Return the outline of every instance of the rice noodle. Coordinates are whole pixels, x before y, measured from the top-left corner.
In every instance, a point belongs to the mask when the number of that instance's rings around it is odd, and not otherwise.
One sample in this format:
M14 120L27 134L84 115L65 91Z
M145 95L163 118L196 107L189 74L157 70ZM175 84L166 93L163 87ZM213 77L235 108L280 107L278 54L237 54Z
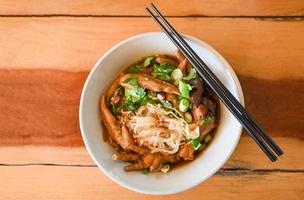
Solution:
M132 132L134 138L138 143L139 145L144 146L150 149L152 153L160 152L166 154L172 154L176 153L179 149L180 145L184 144L191 135L187 122L182 118L178 116L170 110L165 109L159 104L154 105L150 104L145 105L147 106L141 106L134 116L130 117L127 125Z

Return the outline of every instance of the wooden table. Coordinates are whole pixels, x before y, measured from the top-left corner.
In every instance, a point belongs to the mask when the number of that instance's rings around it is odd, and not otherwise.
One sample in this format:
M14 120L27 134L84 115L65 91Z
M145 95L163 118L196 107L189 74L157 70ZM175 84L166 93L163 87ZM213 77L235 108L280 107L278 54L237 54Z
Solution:
M111 181L97 168L88 155L83 145L78 124L78 113L79 99L83 84L90 70L99 57L116 43L130 36L140 33L160 30L145 13L144 8L150 1L107 1L99 0L77 1L68 0L59 1L13 0L0 2L0 170L0 199L109 199L113 200L130 199L173 199L304 199L304 27L304 1L266 0L223 0L219 1L203 0L195 0L190 3L186 0L154 1L159 8L170 17L170 20L179 31L200 38L213 46L230 62L237 74L243 87L247 108L257 120L261 122L268 133L282 146L286 154L275 163L271 163L244 132L234 154L219 172L202 184L188 191L176 195L162 196L152 196L140 194L125 189Z

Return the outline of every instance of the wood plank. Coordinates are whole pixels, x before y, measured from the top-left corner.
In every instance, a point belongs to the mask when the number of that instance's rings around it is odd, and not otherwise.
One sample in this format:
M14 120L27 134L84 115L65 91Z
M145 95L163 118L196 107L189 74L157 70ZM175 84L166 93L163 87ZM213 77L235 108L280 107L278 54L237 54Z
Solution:
M304 157L303 140L292 138L274 137L274 140L280 144L285 151L285 155L276 162L272 164L258 148L251 138L242 136L240 142L232 156L223 167L223 169L237 169L260 170L289 170L293 171L300 170L304 170L303 163ZM40 165L38 164L61 165L86 166L96 166L89 156L84 147L72 147L74 148L55 146L0 146L0 165L14 166L23 165Z
M82 141L80 134L78 119L78 111L80 96L83 84L88 72L70 72L54 70L0 70L0 128L1 132L0 137L0 145L40 145L63 146L82 146ZM304 81L264 80L245 77L239 75L244 91L246 104L249 111L254 116L263 124L266 131L273 136L292 137L303 140L303 126L304 120L303 116L304 110L303 106L301 106L304 101Z
M302 184L304 180L304 173L278 173L280 172L268 173L261 172L255 173L240 173L230 172L219 173L209 179L204 183L194 188L176 195L158 196L145 195L133 192L121 187L113 182L99 171L97 167L65 167L43 166L9 167L0 166L0 172L1 176L0 183L0 194L3 199L92 199L105 199L120 200L122 196L126 199L146 199L144 200L160 199L175 200L188 198L193 199L199 199L203 196L207 199L259 199L263 200L272 199L289 199L298 200L303 199L304 184Z
M249 0L245 1L237 0L223 0L219 1L205 0L194 0L190 3L186 0L181 0L177 1L171 0L167 0L163 1L159 0L155 0L154 2L165 14L172 16L191 16L195 15L204 16L303 16L304 12L304 0L291 0L287 1L283 0L278 0L274 2L270 0ZM135 16L140 15L146 15L144 8L151 2L147 0L131 1L118 0L114 3L109 0L99 0L75 1L71 0L59 1L18 0L17 0L13 0L9 1L1 1L0 6L0 15L51 15L55 14L60 15L66 14L71 15L108 15L112 16L117 15Z
M72 18L68 17L44 18L6 18L0 21L0 64L1 69L24 69L35 68L69 70L76 71L89 70L103 53L116 43L132 35L140 33L159 30L150 18ZM170 20L179 31L190 34L205 41L215 47L232 65L238 75L267 79L304 79L304 59L303 55L304 47L304 28L302 20L285 20L281 21L271 20L263 20L238 18L234 19L204 18L174 18Z

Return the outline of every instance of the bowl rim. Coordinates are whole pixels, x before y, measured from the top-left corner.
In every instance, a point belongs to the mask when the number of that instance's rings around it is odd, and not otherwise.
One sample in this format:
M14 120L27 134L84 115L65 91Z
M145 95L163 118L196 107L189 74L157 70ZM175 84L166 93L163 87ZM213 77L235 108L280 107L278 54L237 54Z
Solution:
M139 38L148 36L156 34L164 34L161 32L147 32L145 33L137 34L127 38L119 42L113 46L100 57L91 70L88 75L84 84L81 94L80 102L79 107L79 121L80 129L83 141L84 141L85 147L89 154L91 158L101 171L109 178L116 183L130 190L138 192L143 194L162 195L166 195L178 193L185 191L194 187L200 184L209 178L217 172L227 161L231 156L239 142L243 127L239 123L236 129L237 139L230 151L228 152L226 157L221 164L216 167L205 177L191 184L186 186L181 189L173 190L166 192L158 192L145 189L140 189L129 184L121 181L119 179L107 172L107 170L103 168L102 164L98 162L95 156L90 147L90 145L83 126L83 108L84 100L83 100L85 92L88 88L89 80L90 80L100 64L106 57L118 48L126 43ZM211 46L205 42L199 39L189 35L185 34L181 34L183 38L191 40L196 43L200 45L205 47L212 53L224 64L225 68L231 76L232 79L237 91L237 97L242 105L245 106L243 91L239 81L234 71L230 65L220 53L215 49Z

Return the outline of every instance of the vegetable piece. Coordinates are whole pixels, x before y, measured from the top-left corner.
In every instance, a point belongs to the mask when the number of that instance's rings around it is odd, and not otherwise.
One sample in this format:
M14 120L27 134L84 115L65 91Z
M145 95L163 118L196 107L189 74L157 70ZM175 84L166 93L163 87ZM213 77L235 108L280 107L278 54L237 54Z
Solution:
M180 69L177 69L173 70L173 72L171 74L172 79L175 81L180 81L182 78L183 74L181 70Z
M128 70L129 73L142 73L143 71L143 69L141 65L135 65L131 66Z
M188 99L189 97L190 90L192 89L191 86L184 81L182 80L180 80L178 86L178 88L181 94L181 96Z
M150 98L146 95L146 93L145 89L138 86L137 78L133 77L129 77L123 82L133 86L130 88L125 88L124 94L126 98L126 106L127 110L133 111L137 109L140 105L146 105L148 101L149 103Z
M193 140L192 139L191 144L195 151L196 149L196 151L201 147L202 143L201 145L200 140L201 139L197 138Z
M206 116L208 117L203 118L202 123L204 126L207 126L211 123L212 119L210 116Z
M179 105L179 109L181 112L185 112L189 110L188 109L190 108L190 101L187 99L181 99Z
M198 149L197 151L201 151L207 147L208 146L204 143L202 144L201 145Z
M166 173L170 170L170 165L166 164L164 165L162 165L160 169L161 172Z
M170 81L171 79L171 74L172 72L175 68L173 66L166 64L161 64L159 65L154 65L154 70L151 74L154 78L158 78L158 79L166 81Z
M127 85L123 82L127 79L131 77L135 77L138 78L138 84L139 86L155 92L161 92L172 93L177 95L181 95L180 94L177 88L173 85L163 81L157 79L149 75L143 73L139 74L133 74L127 73L129 74L124 74L124 75L120 77L119 82L120 85L124 86Z
M193 119L191 114L188 112L186 112L184 113L185 121L190 124L191 122L192 124Z
M148 168L145 168L142 170L142 174L147 175L148 175L150 171L149 170Z
M188 137L188 139L197 139L200 135L200 131L198 125L194 130L190 131L189 130L190 134L186 137Z
M183 77L183 80L191 80L196 78L196 70L193 68L191 68L189 74L185 77Z
M150 65L152 60L155 58L152 56L151 57L147 57L144 62L144 67L146 67Z
M206 137L205 135L204 142L207 143L211 141L211 135L209 133Z
M138 79L135 77L130 77L128 78L123 82L129 84L133 86L137 86L138 85L137 81L138 83Z

